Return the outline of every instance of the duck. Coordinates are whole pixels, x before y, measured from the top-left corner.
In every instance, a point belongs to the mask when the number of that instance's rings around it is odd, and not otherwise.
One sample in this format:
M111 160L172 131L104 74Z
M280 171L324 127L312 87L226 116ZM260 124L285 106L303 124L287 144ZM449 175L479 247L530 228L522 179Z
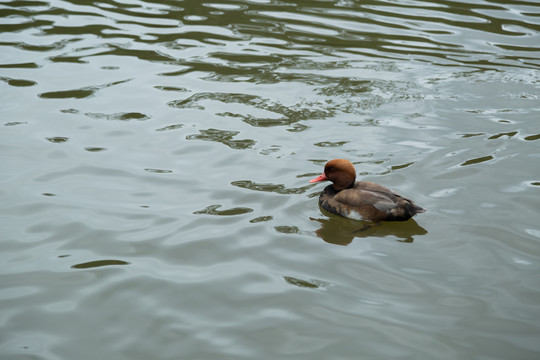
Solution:
M353 164L348 159L333 159L326 163L323 174L308 181L312 183L327 181L333 182L324 189L319 198L319 205L328 212L350 219L375 222L386 221L405 221L417 214L425 212L425 209L417 205L411 200L377 183L365 181L356 181L356 172Z

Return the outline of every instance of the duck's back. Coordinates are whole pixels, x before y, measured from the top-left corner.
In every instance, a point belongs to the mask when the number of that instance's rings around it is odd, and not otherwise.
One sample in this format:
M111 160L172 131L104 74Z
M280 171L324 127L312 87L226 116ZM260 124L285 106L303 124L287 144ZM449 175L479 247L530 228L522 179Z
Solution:
M358 220L381 221L401 221L406 220L413 216L417 213L424 212L424 209L418 206L408 199L381 185L371 182L360 181L355 183L352 187L337 192L332 185L327 186L324 190L319 199L319 204L326 210L332 213L349 218Z

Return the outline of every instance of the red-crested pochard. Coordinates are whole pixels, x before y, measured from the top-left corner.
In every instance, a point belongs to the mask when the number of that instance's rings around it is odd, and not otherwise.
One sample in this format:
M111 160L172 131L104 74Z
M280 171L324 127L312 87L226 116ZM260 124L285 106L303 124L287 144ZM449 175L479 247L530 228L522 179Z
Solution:
M319 199L319 205L324 209L334 214L356 220L363 220L376 222L381 221L404 221L419 213L426 212L423 208L417 205L412 201L381 185L371 182L359 181L355 183L356 175L355 168L349 160L343 159L335 159L328 162L325 166L323 174L311 180L310 183L328 180L333 183L325 188Z

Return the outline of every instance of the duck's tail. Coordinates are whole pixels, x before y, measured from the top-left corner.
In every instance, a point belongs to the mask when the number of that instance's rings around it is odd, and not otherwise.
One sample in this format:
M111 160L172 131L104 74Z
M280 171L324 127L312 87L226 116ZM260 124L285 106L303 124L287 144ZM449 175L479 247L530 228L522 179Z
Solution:
M419 213L427 212L425 211L427 210L415 204L411 200L407 200L400 205L392 209L388 212L388 216L387 220L394 221L404 221L409 219Z
M419 206L413 203L412 206L413 204L413 214L411 215L414 215L418 213L423 213L427 211L426 209Z

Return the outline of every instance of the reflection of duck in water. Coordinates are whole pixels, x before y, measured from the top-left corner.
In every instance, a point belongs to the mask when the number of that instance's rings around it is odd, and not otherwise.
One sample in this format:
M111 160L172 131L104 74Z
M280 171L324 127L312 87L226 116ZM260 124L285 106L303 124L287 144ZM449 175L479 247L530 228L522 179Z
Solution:
M319 205L324 209L332 213L349 219L371 221L402 221L407 220L418 213L425 212L425 210L410 200L381 185L375 183L362 181L355 182L356 176L354 166L350 161L343 159L335 159L328 162L325 166L324 173L310 182L316 182L328 180L334 183L326 187L320 196Z
M329 219L310 219L319 222L321 226L316 232L317 236L321 238L326 242L339 245L347 245L351 243L356 236L361 238L368 237L394 237L397 241L411 243L414 241L414 236L418 236L427 234L427 230L418 225L413 219L406 221L397 221L374 224L370 222L360 222L329 214ZM323 213L328 214L323 208ZM359 227L359 223L364 225Z

